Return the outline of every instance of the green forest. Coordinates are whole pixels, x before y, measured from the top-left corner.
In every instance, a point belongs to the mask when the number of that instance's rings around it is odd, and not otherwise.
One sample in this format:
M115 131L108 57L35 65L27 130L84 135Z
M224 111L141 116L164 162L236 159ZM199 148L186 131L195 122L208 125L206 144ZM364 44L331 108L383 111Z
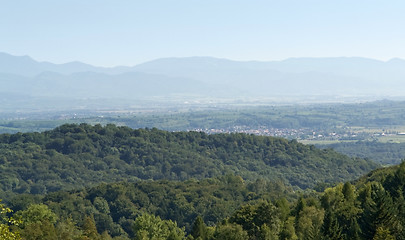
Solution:
M405 143L384 143L376 141L358 141L354 142L344 142L329 144L316 144L317 147L322 148L331 148L339 152L349 156L356 157L373 160L373 161L383 165L391 165L400 164L401 160L405 158Z
M232 134L218 134L210 135L200 132L169 132L156 129L132 129L109 124L105 126L82 124L65 124L53 130L40 133L29 133L5 134L0 135L0 197L4 199L9 195L27 193L38 194L89 186L104 182L151 180L165 179L170 180L204 179L229 174L238 175L247 180L255 180L259 178L275 181L281 181L288 185L301 189L313 187L320 183L335 183L356 178L379 166L371 161L358 158L351 158L330 149L321 150L311 145L305 145L293 140L236 133Z
M3 221L1 229L6 239L196 239L403 239L405 235L404 223L405 219L404 212L405 202L403 192L405 185L405 163L398 166L374 171L356 181L343 183L327 188L322 192L303 193L297 194L290 189L261 180L250 183L245 182L241 177L230 175L218 178L201 180L173 181L168 180L113 183L80 190L60 191L43 195L22 194L11 199L7 209L2 203L2 213ZM10 208L15 210L12 216L5 214Z
M312 145L304 145L295 140L238 133L209 135L202 132L171 132L155 129L135 129L113 125L66 124L49 131L0 135L0 162L1 212L0 239L163 239L198 239L202 240L233 239L405 239L405 196L405 163L387 168L383 168L375 162L357 157L349 157L330 149L319 149Z

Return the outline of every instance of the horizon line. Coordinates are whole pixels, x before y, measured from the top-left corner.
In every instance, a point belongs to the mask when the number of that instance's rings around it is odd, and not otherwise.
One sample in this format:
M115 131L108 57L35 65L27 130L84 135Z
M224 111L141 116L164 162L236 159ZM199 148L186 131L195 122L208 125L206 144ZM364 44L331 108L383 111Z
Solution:
M363 59L376 61L386 63L395 60L400 60L405 61L405 58L394 57L387 59L381 59L368 57L356 56L333 56L321 57L317 56L313 57L309 56L305 57L290 57L282 59L274 60L249 60L233 59L224 57L208 56L197 55L187 56L181 56L163 57L155 58L150 60L146 60L142 62L132 65L116 65L112 66L94 65L93 64L78 60L74 60L61 63L57 63L46 60L42 61L43 60L38 60L34 57L27 54L25 55L15 55L4 51L0 51L0 54L8 55L14 57L24 58L28 58L36 62L41 63L47 63L56 65L77 64L82 64L89 65L93 67L106 68L112 69L114 68L127 67L131 68L143 64L159 60L170 59L175 59L198 58L209 58L213 59L230 61L237 62L258 62L262 63L275 62L281 62L290 60L303 59L336 59L340 58L355 59Z

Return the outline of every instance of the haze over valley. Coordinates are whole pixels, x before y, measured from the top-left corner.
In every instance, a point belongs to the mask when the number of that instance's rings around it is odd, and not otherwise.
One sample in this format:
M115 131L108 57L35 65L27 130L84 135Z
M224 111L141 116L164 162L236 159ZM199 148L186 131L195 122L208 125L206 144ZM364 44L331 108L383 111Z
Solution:
M79 1L22 0L1 2L0 14L0 240L312 240L405 240L405 46L405 1L303 1L227 0Z
M310 101L337 102L400 98L405 90L405 60L395 59L386 62L363 58L294 58L281 61L272 61L268 62L250 61L245 62L206 57L170 58L159 59L130 67L101 68L78 62L62 64L54 64L47 62L38 62L27 56L16 56L0 53L0 79L2 98L0 111L51 109L74 109L78 107L91 108L96 100L101 100L104 106L96 106L104 109L137 105L136 101L163 102L168 101L177 104L187 102L193 103L224 102L233 103L243 101L247 102L288 103L296 101Z

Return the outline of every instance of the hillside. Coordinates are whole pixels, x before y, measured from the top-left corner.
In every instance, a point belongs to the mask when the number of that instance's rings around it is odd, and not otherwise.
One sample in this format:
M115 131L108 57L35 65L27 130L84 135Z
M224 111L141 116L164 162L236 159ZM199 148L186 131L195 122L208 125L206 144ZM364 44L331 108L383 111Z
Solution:
M121 239L142 239L139 235L142 229L151 234L162 234L159 230L165 220L172 224L174 229L181 228L180 237L174 239L195 239L199 236L207 240L232 239L268 239L269 234L274 239L339 239L346 240L357 239L361 240L376 239L402 239L405 234L404 224L405 220L404 212L405 202L403 194L405 183L405 162L399 166L375 170L351 184L349 182L337 184L321 193L307 192L304 196L279 183L273 183L260 180L253 182L245 182L241 177L232 175L201 180L173 181L167 180L111 183L81 190L61 191L43 196L22 194L10 200L9 206L16 211L14 217L22 217L24 224L14 229L24 236L53 234L59 236L86 236L90 239L110 239L114 237ZM41 224L33 221L40 218ZM33 219L32 214L41 215ZM223 238L230 235L234 237ZM160 239L172 239L164 237Z
M314 186L318 183L330 183L354 179L379 166L367 160L350 158L331 150L322 150L287 139L240 134L223 134L209 135L199 132L168 132L155 129L140 129L134 130L127 127L119 127L110 124L104 127L100 125L71 125L63 125L53 130L40 133L30 133L4 134L0 135L0 155L1 167L0 171L1 197L12 192L42 194L59 190L90 186L101 182L132 181L143 179L159 179L182 180L193 178L200 179L219 176L229 173L239 175L248 180L264 179L277 181L281 180L290 185L304 189Z
M128 233L133 238L133 228L134 219L144 213L151 214L175 221L180 226L190 231L196 216L201 215L207 224L213 225L228 217L243 204L256 202L264 199L274 200L282 196L292 196L291 190L280 184L274 184L261 180L246 184L239 176L228 175L218 178L211 178L198 181L194 179L181 182L164 180L156 181L140 181L136 183L130 183L126 182L103 184L94 187L81 190L63 191L48 194L44 196L20 195L12 199L9 204L14 211L25 209L31 204L40 202L46 204L62 219L72 216L74 221L81 224L84 215L93 214L99 233L107 231L113 236Z
M332 148L338 152L342 153L346 155L354 157L367 158L379 163L383 165L388 165L399 164L405 157L405 144L392 142L386 143L375 141L358 141L356 142L344 142L329 144L325 144L323 145L319 144L315 145L320 148Z

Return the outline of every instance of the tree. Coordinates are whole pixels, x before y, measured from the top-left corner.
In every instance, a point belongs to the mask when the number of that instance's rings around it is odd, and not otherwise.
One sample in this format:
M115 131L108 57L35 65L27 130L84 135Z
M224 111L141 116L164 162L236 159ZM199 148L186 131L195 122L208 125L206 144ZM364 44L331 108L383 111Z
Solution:
M359 239L360 229L358 222L359 216L362 211L356 198L355 188L348 182L344 184L340 184L333 188L326 189L321 199L322 206L325 210L325 217L322 229L323 235L331 239L337 238L355 240Z
M194 238L195 239L199 238L203 240L206 240L207 238L207 229L205 224L201 216L197 216L197 217L193 225L192 229L191 234Z
M37 223L42 222L46 220L53 224L57 222L57 217L55 213L54 213L49 209L47 205L41 204L32 204L25 210L19 211L16 213L16 217L20 217L23 222L22 226L24 227L32 223Z
M56 223L57 219L56 214L51 211L46 205L42 204L31 204L27 209L16 212L15 217L21 219L22 223L20 226L21 228L21 234L24 239L29 240L39 239L48 240L46 239L52 240L57 238L56 231L54 224Z
M27 223L22 231L21 229L21 234L24 240L53 240L57 239L57 235L56 230L53 224L48 220L44 220L40 222L35 222L28 224Z
M69 218L57 223L56 230L57 234L57 238L62 240L77 240L81 239L82 235L82 231L78 228L71 218Z
M324 210L322 209L317 209L316 207L312 206L307 206L301 211L299 213L298 218L297 216L298 221L296 221L296 233L299 239L319 239L320 237L320 230L323 222L324 214Z
M248 232L249 236L254 236L258 238L264 234L267 235L278 235L281 229L280 213L276 207L270 202L266 201L263 201L255 205L247 205L243 206L233 214L229 221L232 223L238 224L242 226L244 230ZM262 230L267 232L263 234ZM262 225L266 225L265 227Z
M284 222L283 227L279 235L280 236L280 240L298 240L298 238L295 232L294 223L294 217L291 216Z
M340 227L337 219L331 211L326 211L326 212L322 227L321 228L321 232L324 238L330 240L339 240L343 239L342 235L342 231Z
M223 223L225 224L218 224L216 228L214 233L213 240L236 240L234 239L243 240L247 240L248 238L248 234L247 232L243 230L242 226L241 226L237 224L227 223Z
M155 216L150 214L144 214L137 217L134 224L135 234L137 240L180 240L185 238L185 233L183 228L179 228L176 223L170 220L162 220L159 216Z
M346 201L350 202L355 200L355 196L354 192L353 187L350 183L351 182L347 182L343 185L342 192Z
M82 228L83 232L84 235L83 240L100 240L102 239L100 235L97 231L97 230L94 219L92 216L86 216L84 220L84 223Z
M280 214L280 220L285 221L287 220L290 214L290 206L287 200L283 197L284 198L279 198L275 203L275 205L277 208Z
M364 199L363 202L363 212L360 220L361 224L362 235L367 239L371 239L375 236L377 229L381 227L386 230L388 230L392 234L397 234L399 227L399 222L397 216L397 209L390 195L383 187L380 183L376 182L371 182L364 187L362 195Z
M0 199L0 239L5 240L20 240L21 238L19 232L13 231L10 230L10 225L18 226L19 222L14 219L7 216L7 214L12 212L12 210L6 207L2 204Z

